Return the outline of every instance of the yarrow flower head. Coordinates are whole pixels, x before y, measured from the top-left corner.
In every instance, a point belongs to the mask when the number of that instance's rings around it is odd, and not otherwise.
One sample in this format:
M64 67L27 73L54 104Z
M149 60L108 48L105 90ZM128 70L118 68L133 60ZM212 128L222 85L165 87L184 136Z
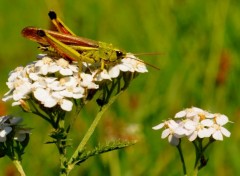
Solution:
M228 117L222 114L216 113L211 113L209 112L196 107L191 107L193 108L188 108L177 113L176 112L175 119L173 120L168 120L152 128L155 130L158 130L164 127L165 129L162 133L162 138L164 138L168 136L169 142L173 145L178 145L179 143L179 139L183 137L187 137L189 141L193 141L199 138L211 138L215 140L223 140L223 136L228 137L230 137L230 132L224 127L223 126L229 122Z
M37 103L46 108L52 108L58 106L65 111L71 111L73 106L73 99L87 99L92 89L96 91L101 89L101 85L107 81L111 81L116 78L122 76L123 73L144 73L148 71L145 64L138 59L133 54L128 53L125 58L122 59L104 69L101 68L95 64L82 63L81 73L79 70L79 64L75 62L70 62L64 59L53 59L46 55L39 55L39 60L31 63L24 67L19 67L10 72L7 84L9 91L4 96L2 100L4 101L13 100L13 106L18 105L26 105L26 101L34 99Z
M17 141L22 142L25 140L27 135L29 135L30 131L30 129L24 128L19 125L19 124L22 120L23 119L19 117L7 116L1 116L0 119L0 143L2 142L6 142L7 138L8 140L8 136L10 133L14 133L10 136L13 136L13 139Z

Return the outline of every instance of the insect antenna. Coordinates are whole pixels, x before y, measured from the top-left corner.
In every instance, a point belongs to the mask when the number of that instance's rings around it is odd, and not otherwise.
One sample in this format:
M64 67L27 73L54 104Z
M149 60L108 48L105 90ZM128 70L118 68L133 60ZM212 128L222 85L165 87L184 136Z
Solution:
M151 64L139 59L135 57L130 57L132 56L128 57L129 58L136 60L149 66L157 70L159 70L161 69ZM163 53L157 52L154 52L150 53L135 53L132 55L136 56L149 55L163 55Z

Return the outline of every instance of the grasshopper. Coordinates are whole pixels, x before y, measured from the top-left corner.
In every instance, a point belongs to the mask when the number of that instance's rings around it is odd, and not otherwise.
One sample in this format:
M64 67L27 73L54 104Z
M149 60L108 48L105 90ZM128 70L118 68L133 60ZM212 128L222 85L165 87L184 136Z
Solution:
M32 27L27 27L23 29L21 33L25 37L33 41L38 42L41 46L40 48L44 51L49 52L56 55L59 55L68 60L73 61L78 61L79 65L83 62L89 63L91 64L96 63L100 63L102 71L107 66L116 63L122 59L126 56L126 52L123 51L112 46L112 44L108 44L103 42L97 41L77 36L59 19L54 11L50 11L48 14L54 26L56 27L57 31L48 30Z

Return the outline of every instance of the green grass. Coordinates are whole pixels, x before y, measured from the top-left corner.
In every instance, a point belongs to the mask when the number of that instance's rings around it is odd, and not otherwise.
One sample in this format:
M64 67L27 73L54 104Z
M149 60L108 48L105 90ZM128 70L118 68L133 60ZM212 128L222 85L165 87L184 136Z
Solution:
M49 23L47 13L50 9L57 10L67 25L78 35L101 41L108 42L133 53L150 52L163 52L161 56L143 56L143 60L160 68L160 71L149 67L149 73L139 76L104 116L91 143L105 142L111 130L124 139L124 128L130 124L138 124L141 130L138 135L142 138L139 143L124 150L107 154L88 160L78 168L73 171L71 175L87 175L91 176L102 175L122 175L126 176L139 175L182 175L181 165L176 149L168 144L167 140L160 139L161 131L154 131L150 128L165 119L172 118L177 111L190 106L197 106L215 112L226 114L234 123L227 126L233 134L230 138L226 138L223 142L216 142L208 151L210 157L208 166L201 171L198 175L240 175L239 166L239 155L240 133L238 129L240 109L239 77L240 73L240 26L239 19L240 15L239 2L226 0L217 2L192 1L188 0L182 1L164 1L158 0L142 1L134 0L130 1L124 0L100 1L96 0L88 1L64 1L54 4L48 4L44 1L39 2L24 0L17 2L0 1L0 44L1 96L8 90L5 84L9 71L20 65L25 65L33 60L38 52L36 44L23 38L20 33L25 26L33 26L48 28ZM42 144L47 141L50 128L47 124L37 117L23 113L16 107L12 108L8 102L6 106L8 112L25 117L25 124L34 128L31 135L31 140L24 156L23 165L26 170L27 175L57 175L58 161L54 146ZM92 102L82 113L75 125L73 139L80 139L93 118L97 107ZM1 176L13 167L9 159L4 158L0 160ZM187 144L182 149L190 154L185 158L191 167L194 163L193 146Z

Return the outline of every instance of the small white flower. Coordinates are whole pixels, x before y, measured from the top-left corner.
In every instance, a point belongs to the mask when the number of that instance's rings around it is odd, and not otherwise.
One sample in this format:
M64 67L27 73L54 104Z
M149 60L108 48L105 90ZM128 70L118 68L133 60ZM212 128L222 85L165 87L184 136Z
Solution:
M176 112L175 118L181 118L185 117L188 118L193 117L201 113L205 113L204 112L202 109L195 107L191 107L193 108L188 108L177 113Z
M9 75L8 82L14 82L16 78L17 79L19 77L23 77L23 74L22 76L24 69L24 67L17 67L15 70L11 71Z
M223 140L223 136L230 137L231 133L225 128L219 125L215 124L214 123L213 127L210 128L212 132L212 137L216 140Z
M169 120L164 122L158 125L153 127L154 130L158 130L164 127L165 127L165 131L164 129L161 136L161 138L165 138L168 137L168 139L169 143L175 146L177 146L179 143L179 138L180 138L184 135L185 131L184 129L180 127L178 123L177 123L173 120Z
M37 67L39 71L39 74L46 75L49 73L53 73L57 71L58 70L58 66L56 64L53 60L54 59L52 59L48 57L43 57L43 58L35 63L35 67Z
M215 118L217 124L221 125L222 126L228 123L229 121L227 116L221 114L217 114L216 116L216 120Z
M222 114L213 114L214 118L213 121L216 123L212 124L213 125L209 128L210 132L211 130L212 136L215 140L223 140L223 136L230 137L231 133L225 128L222 126L229 122L228 117Z
M55 106L57 104L58 100L53 97L51 92L49 91L51 90L40 88L36 89L33 93L35 98L41 102L41 104L42 104L46 107L51 108Z
M79 80L80 80L79 84L83 87L89 89L98 89L99 87L99 85L95 84L94 81L93 74L91 75L92 74L81 73L80 76Z
M111 80L111 77L106 69L102 70L101 69L99 73L99 70L95 70L95 72L93 72L94 77L94 81L100 82L104 80Z
M120 74L120 72L136 72L143 73L148 72L147 68L143 61L142 61L134 56L133 54L129 53L127 53L125 58L121 59L122 60L111 67L109 68L108 72L106 71L103 72L108 75L110 77L101 75L100 78L96 79L99 81L106 79L117 78Z
M31 92L31 84L28 78L17 77L14 81L13 79L12 82L8 82L7 84L10 89L7 93L4 94L3 101L6 101L12 98L13 100L18 101L21 99L27 98L28 93Z
M134 69L134 71L141 73L143 73L148 72L147 68L144 62L136 57L132 54L131 53L127 53L126 58L129 58L132 65Z
M84 95L85 91L83 87L79 85L79 80L78 80L74 77L64 77L57 81L53 83L55 84L51 84L50 87L52 90L56 91L56 93L63 97L73 98L78 99L84 97Z
M40 67L39 69L39 67L35 67L34 64L29 64L31 65L27 65L25 68L26 72L28 75L29 79L33 81L36 81L41 78L39 77L43 77L42 76L39 72Z
M206 125L209 126L212 124L211 121L198 121L200 122L193 121L189 119L188 119L186 123L185 122L184 126L187 132L186 133L187 138L188 136L189 141L194 141L197 137L202 138L209 137L211 136L211 132L207 127L206 129Z
M58 59L56 62L56 63L59 67L59 73L65 76L72 75L74 74L72 73L77 73L78 71L78 67L76 65L70 64L69 63L67 60L60 58L62 59Z

